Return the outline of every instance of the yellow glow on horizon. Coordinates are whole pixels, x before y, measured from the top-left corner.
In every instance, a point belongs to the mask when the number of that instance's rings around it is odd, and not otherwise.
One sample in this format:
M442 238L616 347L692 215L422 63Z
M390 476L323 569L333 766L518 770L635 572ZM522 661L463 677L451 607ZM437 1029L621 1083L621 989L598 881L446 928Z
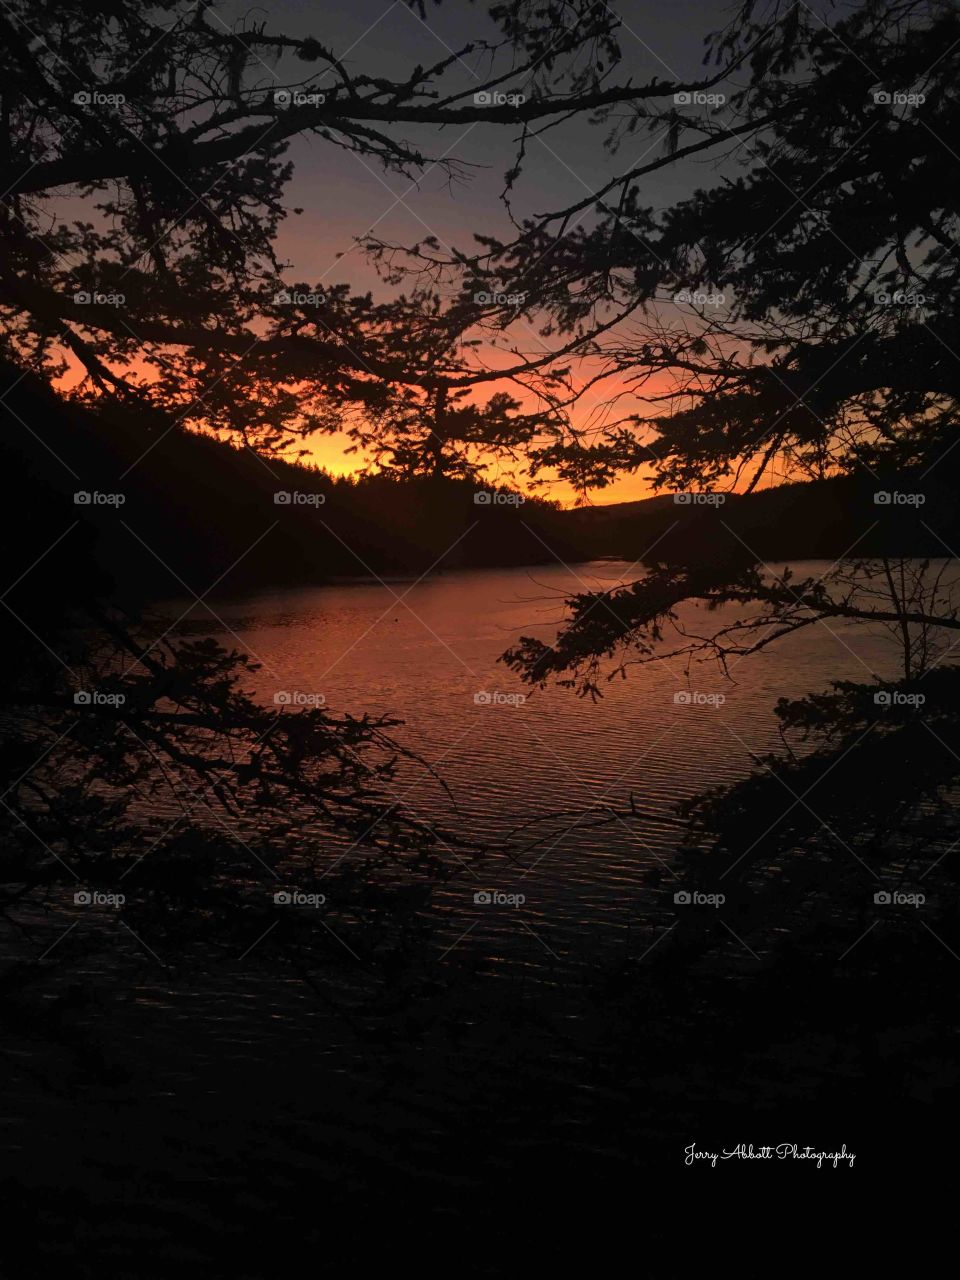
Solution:
M292 443L285 456L290 460L316 465L336 476L356 475L366 470L371 461L359 452L350 452L354 442L344 432L301 438ZM588 496L588 505L600 506L643 499L654 495L648 476L635 473L622 476L606 488L592 490ZM527 490L529 494L560 502L564 508L576 506L578 496L573 486L567 481L558 481ZM70 392L84 379L85 371L80 361L71 351L64 351L67 370L53 385L62 392ZM515 385L509 384L502 388L494 381L477 390L476 400L486 400L499 389L506 389L515 397L523 399ZM153 372L149 366L134 361L126 368L129 372L143 376L149 381ZM531 408L537 401L532 392L528 399Z

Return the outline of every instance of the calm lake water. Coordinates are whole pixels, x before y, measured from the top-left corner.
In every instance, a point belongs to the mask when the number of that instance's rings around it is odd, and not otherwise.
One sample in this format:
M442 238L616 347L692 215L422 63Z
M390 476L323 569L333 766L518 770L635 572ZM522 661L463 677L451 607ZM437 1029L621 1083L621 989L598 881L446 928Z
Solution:
M563 689L527 691L496 659L521 634L552 637L568 593L616 583L632 566L604 562L587 565L452 573L419 583L366 584L271 592L189 611L179 631L211 634L261 661L255 692L270 705L277 692L322 694L333 711L390 713L406 720L395 734L433 764L453 792L459 814L429 772L409 766L396 786L405 803L490 841L526 820L565 810L539 846L516 865L501 856L462 866L438 894L437 932L428 937L439 970L477 964L513 1007L546 992L568 1022L593 1015L579 978L623 954L623 945L669 918L670 868L682 829L673 811L679 799L749 771L750 754L776 745L772 711L777 698L823 688L831 678L894 677L896 653L890 637L851 627L811 628L734 667L732 684L707 664L687 675L679 664L637 667L594 705ZM137 937L120 928L113 951L80 967L102 993L85 1018L123 1070L124 1105L107 1100L84 1111L89 1129L65 1170L62 1136L77 1119L73 1094L37 1092L37 1079L60 1070L58 1051L27 1036L9 1048L26 1067L6 1089L0 1148L36 1155L53 1204L63 1187L126 1186L131 1106L140 1107L137 1134L157 1132L152 1160L170 1159L172 1181L219 1186L228 1158L241 1169L268 1150L285 1169L302 1158L304 1098L321 1111L320 1134L378 1113L388 1067L309 987L261 962L256 944L203 971L181 970L162 937ZM395 1042L403 1071L390 1077L397 1105L392 1138L366 1133L367 1150L404 1150L404 1166L429 1129L438 1131L475 1098L477 1082L512 1074L513 1056L483 1046L484 1006L476 1014L473 1053L454 1053L441 1041L425 1088L422 1043ZM318 919L318 948L331 949L342 966L335 984L364 981L367 938L346 931L334 941ZM631 795L651 820L591 826L590 806L628 804ZM522 906L477 905L473 894L483 890L525 895ZM673 695L686 689L724 695L723 705L677 704ZM525 703L474 701L478 692L528 695ZM266 1123L279 1097L290 1106L285 1129ZM685 624L714 626L719 619L688 609ZM6 939L11 959L25 959L17 932ZM62 919L51 918L51 945L67 936ZM184 600L163 609L171 621L190 609ZM344 845L320 841L333 866ZM595 1148L595 1129L583 1124L584 1151ZM286 1093L290 1072L311 1083ZM561 1089L565 1108L576 1092L568 1080ZM200 1132L213 1154L195 1150ZM264 870L263 893L277 887Z
M462 864L462 875L443 893L453 929L470 929L471 945L506 928L515 940L520 933L534 954L568 954L605 924L618 934L641 920L669 883L669 868L682 828L674 810L679 800L749 772L751 755L778 746L773 710L777 699L823 689L831 679L896 679L897 648L887 633L839 623L808 628L758 655L733 663L728 681L714 663L699 663L688 672L682 661L632 667L627 679L609 682L599 703L578 698L570 689L527 689L497 658L522 635L553 638L566 595L630 580L638 571L625 563L604 561L582 565L453 572L421 581L285 589L213 605L216 617L198 605L179 629L214 634L224 645L241 647L263 665L250 687L267 704L280 692L295 700L321 695L330 711L390 713L406 722L394 734L432 766L451 790L457 810L428 769L406 765L397 782L395 798L478 839L492 841L533 818L540 843L517 864L494 855L479 868ZM477 906L472 895L483 890L525 895L520 931L516 909ZM650 818L597 824L598 805L625 809L632 799ZM684 627L704 634L725 616L689 607L681 613ZM723 703L674 701L684 691L723 697ZM827 571L826 562L793 566L798 573ZM653 887L650 872L658 866L667 878L660 891ZM331 844L331 863L343 850Z

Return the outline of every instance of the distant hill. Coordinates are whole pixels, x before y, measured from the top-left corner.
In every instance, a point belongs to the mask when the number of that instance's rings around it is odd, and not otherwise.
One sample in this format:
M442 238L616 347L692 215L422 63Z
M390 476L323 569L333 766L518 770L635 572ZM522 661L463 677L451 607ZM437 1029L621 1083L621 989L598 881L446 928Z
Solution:
M564 513L575 530L574 539L589 555L675 562L740 558L750 551L758 558L769 560L887 555L946 556L960 543L960 519L956 499L960 468L954 456L947 456L937 467L916 473L859 474L766 489L747 495L727 495L718 506L675 500L673 493L639 501L582 508Z
M268 585L329 581L340 577L414 575L443 568L549 562L581 558L575 530L553 504L480 489L466 481L421 479L402 483L381 476L367 479L334 478L319 469L263 458L253 452L186 431L168 418L111 404L97 411L60 399L39 380L9 365L0 365L0 442L7 542L25 556L41 553L52 538L75 524L69 537L88 548L87 558L124 594L146 597L183 594L185 588L202 594L215 582L218 595Z
M592 504L575 508L567 512L570 516L582 519L584 523L602 522L643 516L652 511L663 508L673 508L675 504L672 493L666 493L643 499L603 504Z
M949 455L926 475L845 477L727 497L721 506L676 503L672 494L631 502L561 511L550 502L481 490L467 481L334 478L321 470L278 461L184 430L168 418L110 404L97 411L63 400L32 375L0 362L0 462L3 468L3 524L8 564L14 578L44 554L43 575L31 570L31 583L62 595L62 579L83 563L104 590L137 600L192 593L222 595L282 584L319 583L367 576L406 577L453 568L583 561L599 557L672 561L741 558L751 553L765 560L893 554L941 556L960 543L955 497L960 456ZM48 550L58 537L65 540L53 556ZM892 495L888 503L874 501L877 493Z

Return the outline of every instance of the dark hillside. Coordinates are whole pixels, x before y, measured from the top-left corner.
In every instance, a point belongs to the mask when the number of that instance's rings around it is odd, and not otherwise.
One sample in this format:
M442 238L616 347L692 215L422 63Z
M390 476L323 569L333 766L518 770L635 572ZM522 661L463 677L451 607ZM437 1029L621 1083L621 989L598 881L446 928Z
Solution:
M950 457L928 472L873 475L864 469L860 474L768 489L745 496L728 494L718 506L676 502L670 493L643 501L578 509L564 514L576 531L574 538L589 554L683 562L703 556L715 560L752 553L764 560L840 558L849 552L866 556L882 555L947 556L960 539L960 516L957 509L958 464Z
M233 592L260 586L325 581L344 576L421 574L431 569L540 562L580 558L574 529L552 504L531 500L517 505L515 494L486 492L465 481L421 479L402 483L378 477L357 480L335 478L318 469L262 458L253 452L183 430L170 420L114 405L100 413L60 399L31 377L7 364L0 369L0 381L6 390L0 451L9 512L19 510L10 530L22 529L26 506L33 522L50 512L51 539L75 518L94 550L91 554L116 583L147 596L181 594L183 582L201 595L223 575L219 590Z

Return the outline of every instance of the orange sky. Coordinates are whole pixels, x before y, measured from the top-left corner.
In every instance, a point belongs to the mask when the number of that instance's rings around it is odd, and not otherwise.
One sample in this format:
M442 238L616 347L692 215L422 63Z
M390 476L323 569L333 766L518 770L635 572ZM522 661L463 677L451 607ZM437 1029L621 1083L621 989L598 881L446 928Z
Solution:
M343 432L329 435L316 434L291 446L290 455L292 459L304 448L307 455L301 460L311 462L334 474L351 474L363 469L366 461L361 454L347 452L353 442ZM586 394L583 401L575 408L574 419L577 423L598 426L604 422L622 417L635 408L642 409L640 403L628 395L614 407L612 412L603 413L603 404L613 393L616 384L611 380L610 386L598 385ZM593 490L589 501L596 505L635 500L653 495L649 480L649 469L645 468L641 472L623 476L605 489ZM575 506L577 494L567 481L558 481L548 486L531 491L547 499L559 501L565 506ZM67 392L83 380L84 370L74 355L66 351L68 371L58 383ZM520 399L522 395L514 383L505 383L502 388L494 382L483 387L478 399L486 400L500 388ZM151 368L132 362L127 369L128 374L151 378ZM498 468L493 466L490 473L493 480L497 478ZM510 470L508 461L501 467L504 472ZM530 408L534 406L535 398L530 396Z
M351 441L344 435L338 434L331 436L313 436L298 447L307 447L309 460L335 474L348 474L361 470L364 464L361 455L346 453ZM651 496L648 467L641 472L623 476L607 488L595 490L590 494L590 501L595 504L628 501ZM606 414L602 412L603 402L611 397L613 387L605 389L599 386L589 393L575 411L574 420L579 424L588 423L595 425L624 416L628 410L623 406L638 407L633 398L626 399L611 412ZM558 481L545 488L533 490L543 497L559 501L565 506L575 505L577 493L567 481ZM520 398L518 390L514 384L504 384L503 389L494 383L484 387L478 399L485 400L497 390L502 389ZM505 462L503 470L509 470L509 462ZM534 398L530 396L530 407L534 405ZM494 475L497 469L495 465L491 470Z
M511 130L483 122L438 137L436 130L405 125L402 136L432 159L412 179L372 162L351 148L309 133L292 137L286 155L294 170L281 198L285 215L279 226L276 246L286 282L302 281L312 289L348 282L352 291L382 297L387 288L361 246L362 237L373 232L387 243L411 246L431 234L447 253L472 247L476 232L510 238L516 230L515 217L567 206L608 183L612 169L626 169L649 152L657 139L646 134L624 141L624 154L614 162L591 121L578 117L525 149L522 172L511 179L509 215L504 200L504 173L516 163L516 139ZM328 16L324 24L334 45L344 51L354 71L391 77L446 56L462 37L464 18L456 5L431 8L428 22L403 3L384 7L373 0L358 0ZM716 28L725 10L716 0L677 0L656 14L655 33L638 34L650 16L637 14L623 25L625 68L638 83L667 75L678 80L696 78L702 71L701 32ZM703 184L703 169L691 160L663 170L646 181L640 194L654 208L665 209ZM334 473L356 471L363 462L347 452L347 437L315 436L304 443L312 460ZM647 468L590 495L593 502L603 504L650 496ZM315 35L316 5L300 3L283 6L283 26L287 35ZM577 426L593 425L595 411L611 390L595 386L572 413ZM303 77L304 69L294 58L290 66L263 62L255 71L267 87L280 76ZM458 57L448 72L454 89L469 85L477 74ZM223 21L244 23L255 9L227 0ZM609 417L652 411L638 399L624 397ZM540 492L569 505L576 499L569 483L558 484ZM545 344L527 327L523 345ZM440 162L458 162L455 178ZM503 388L517 395L515 384Z

